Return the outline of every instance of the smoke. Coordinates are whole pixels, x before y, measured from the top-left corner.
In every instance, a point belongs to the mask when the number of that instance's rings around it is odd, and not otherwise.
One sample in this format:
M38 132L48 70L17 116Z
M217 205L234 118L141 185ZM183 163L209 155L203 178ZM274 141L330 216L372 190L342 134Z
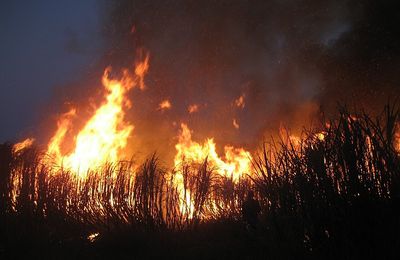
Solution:
M146 94L132 98L137 107L135 121L140 123L136 130L151 128L155 124L166 132L159 136L174 136L177 132L172 123L178 126L181 121L187 122L200 139L211 136L225 143L239 143L250 146L266 132L277 130L282 123L289 126L299 125L301 121L307 120L319 112L318 99L324 84L321 72L316 63L321 52L335 44L352 26L345 7L346 2L331 1L331 3L312 3L285 1L259 1L254 3L243 1L119 1L107 8L110 12L105 32L110 40L111 49L109 58L119 64L129 64L129 57L139 45L145 47L151 53L151 66L147 81L148 88ZM173 107L161 115L153 109L164 99L169 99ZM233 101L242 95L245 97L245 107L236 107ZM196 104L200 107L196 113L188 113L188 106Z
M329 113L340 102L357 102L375 108L375 104L382 104L388 93L395 92L398 79L399 46L396 34L398 19L393 7L394 1L381 4L371 1L360 3L348 0L314 1L223 1L145 1L124 0L102 2L103 22L103 33L109 47L102 61L112 65L116 71L120 67L131 67L138 49L143 48L150 52L150 71L146 78L147 89L143 92L133 91L130 96L133 104L128 120L134 123L135 128L131 143L132 151L140 151L145 154L156 150L166 158L171 157L176 141L172 137L177 135L180 123L185 122L195 132L194 138L200 141L207 137L214 137L219 144L234 144L253 149L263 137L278 131L281 124L300 132L302 127L318 119L321 112ZM170 103L168 110L159 110L159 104L167 99ZM243 105L237 105L235 100L243 96ZM76 50L72 36L70 47Z

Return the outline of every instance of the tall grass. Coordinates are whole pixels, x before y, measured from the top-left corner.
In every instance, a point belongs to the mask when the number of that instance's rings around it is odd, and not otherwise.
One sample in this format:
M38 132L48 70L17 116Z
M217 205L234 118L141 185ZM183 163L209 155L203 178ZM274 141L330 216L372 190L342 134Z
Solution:
M86 178L80 179L66 169L40 164L41 154L33 147L14 155L11 144L0 144L0 219L3 226L11 217L27 223L34 220L45 223L50 229L63 230L67 224L71 230L82 233L116 231L128 228L139 230L180 230L194 227L203 222L224 219L239 221L241 217L241 206L247 190L254 189L262 207L261 227L275 238L305 249L349 248L358 246L359 241L367 232L385 232L390 235L390 227L398 226L400 191L400 158L395 146L399 111L397 106L386 106L382 114L373 119L365 113L350 112L345 108L339 109L337 118L321 123L321 128L304 131L301 143L295 144L284 139L265 143L253 157L253 171L245 178L236 183L230 178L218 175L205 158L201 164L186 162L172 170L162 167L156 155L152 155L138 168L132 162L126 161L115 164L106 164L102 168L89 171ZM174 182L177 172L182 173L185 193L190 193L190 202L183 200ZM317 137L320 132L324 133L324 139Z
M254 166L256 175L253 179L264 205L264 209L267 213L267 221L277 237L289 240L302 241L312 249L325 248L326 244L349 249L360 246L365 239L384 234L382 242L394 237L390 229L398 229L398 211L400 160L399 153L395 148L395 128L398 121L398 108L386 106L382 114L373 120L366 113L350 113L345 107L339 110L338 118L322 124L323 128L316 131L305 131L305 138L300 144L286 143L281 140L277 145L264 146L254 161ZM326 135L321 141L316 134L321 131Z
M79 225L81 230L89 230L106 231L122 229L127 227L151 229L170 229L175 230L190 227L206 219L214 219L222 217L229 217L233 214L239 214L240 206L236 194L238 185L234 184L231 179L217 176L208 164L207 159L201 164L185 163L178 169L168 170L160 166L159 160L155 154L150 157L140 166L136 167L129 161L125 161L114 164L106 164L100 168L88 171L85 178L81 178L65 168L41 164L41 155L33 148L29 148L18 154L13 154L10 145L3 145L7 150L8 157L3 158L10 160L9 166L3 170L2 205L4 214L23 216L28 219L34 216L51 221L64 223L69 222ZM177 170L183 175L184 193L190 193L190 201L183 200L174 181ZM184 206L189 210L181 210Z

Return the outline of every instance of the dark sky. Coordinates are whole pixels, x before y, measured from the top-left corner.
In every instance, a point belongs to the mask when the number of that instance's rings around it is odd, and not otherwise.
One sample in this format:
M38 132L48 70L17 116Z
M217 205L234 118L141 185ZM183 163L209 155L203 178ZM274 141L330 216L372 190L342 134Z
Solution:
M186 122L203 137L212 136L230 143L234 142L251 143L267 132L278 129L281 123L298 128L311 118L317 117L321 111L331 113L339 102L364 106L376 113L388 99L398 95L400 75L400 51L399 28L400 20L395 1L308 0L244 1L229 0L183 1L147 1L121 0L117 1L59 1L42 1L30 6L18 1L10 1L1 8L0 24L2 43L0 64L2 88L0 118L5 125L0 134L0 141L14 138L35 127L35 110L54 98L54 92L61 88L77 89L75 82L85 82L88 73L98 69L100 63L122 66L130 65L139 46L150 52L150 70L146 80L148 87L144 93L132 92L133 107L128 117L135 125L136 142L148 145L152 142L158 145L169 141L177 132L170 122ZM172 110L162 114L154 109L163 98L169 98L173 105ZM242 94L246 94L246 105L243 110L232 107L232 101ZM194 102L201 105L200 112L190 116L185 108ZM164 139L156 143L149 128L156 127ZM231 125L234 117L242 127L238 130Z
M0 15L0 33L1 37L0 60L0 80L1 84L0 107L0 120L1 124L0 141L22 139L24 134L31 132L37 123L35 119L42 117L37 115L43 106L54 98L55 89L81 79L90 68L103 54L104 39L101 35L100 13L98 4L96 0L75 1L64 0L60 1L44 0L33 1L7 0L1 2Z

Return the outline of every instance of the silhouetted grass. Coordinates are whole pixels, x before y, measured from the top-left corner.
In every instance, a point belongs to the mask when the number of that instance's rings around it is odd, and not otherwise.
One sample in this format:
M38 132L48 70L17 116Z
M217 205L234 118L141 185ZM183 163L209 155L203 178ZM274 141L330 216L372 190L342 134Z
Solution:
M66 169L40 164L42 155L33 147L14 155L11 144L0 144L0 218L2 230L1 243L8 254L14 246L39 241L59 253L69 246L82 249L81 253L73 250L77 255L90 254L101 257L94 249L107 255L107 245L117 250L136 248L135 252L119 252L120 256L135 255L145 257L155 255L151 248L159 249L166 256L178 256L185 257L185 253L206 257L210 254L221 257L254 256L320 256L357 258L362 256L379 257L397 253L396 248L399 244L400 219L399 154L395 147L398 141L396 134L399 112L397 106L386 106L382 114L374 119L364 113L349 112L346 108L340 108L336 119L321 123L318 129L304 131L301 143L293 143L287 138L265 143L253 157L253 171L245 178L236 183L228 177L220 176L209 164L207 158L200 164L186 162L172 170L163 167L154 153L138 168L128 161L106 165L88 172L86 178L80 179ZM262 206L259 229L256 234L248 233L241 221L241 205L248 189L253 189ZM174 181L177 171L183 176L184 194L190 193L190 203L182 199ZM87 236L97 232L101 234L93 244L88 241ZM173 236L183 240L172 242ZM227 249L224 244L230 245L235 249Z

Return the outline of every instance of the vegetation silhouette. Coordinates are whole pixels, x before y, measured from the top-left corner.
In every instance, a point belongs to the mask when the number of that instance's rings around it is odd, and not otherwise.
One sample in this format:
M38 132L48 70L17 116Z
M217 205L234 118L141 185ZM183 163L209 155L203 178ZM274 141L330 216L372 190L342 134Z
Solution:
M249 192L248 190L247 196L243 203L242 208L242 213L243 219L250 229L255 230L257 230L258 226L258 214L260 213L261 209L259 202L254 197L254 192L250 190Z
M0 257L50 257L55 258L90 257L100 258L133 256L147 258L162 256L166 257L225 258L260 257L299 258L304 257L349 258L398 256L400 223L400 191L399 180L400 166L397 134L399 109L397 105L387 105L379 116L372 118L363 112L351 111L342 106L338 111L337 117L329 121L322 121L320 129L303 131L305 138L299 143L283 140L266 142L254 157L252 174L238 182L216 174L206 158L202 164L186 162L177 169L169 170L163 167L154 153L139 167L135 169L130 161L105 165L101 168L89 171L86 179L78 179L65 168L40 164L42 155L34 146L14 154L11 143L0 144ZM260 233L256 239L249 237L242 221L242 207L248 190L255 190L254 196L259 202L261 210L259 221ZM173 184L174 171L180 171L183 177L185 193L190 191L192 202L182 202L179 192ZM323 138L317 138L321 130L324 134Z

